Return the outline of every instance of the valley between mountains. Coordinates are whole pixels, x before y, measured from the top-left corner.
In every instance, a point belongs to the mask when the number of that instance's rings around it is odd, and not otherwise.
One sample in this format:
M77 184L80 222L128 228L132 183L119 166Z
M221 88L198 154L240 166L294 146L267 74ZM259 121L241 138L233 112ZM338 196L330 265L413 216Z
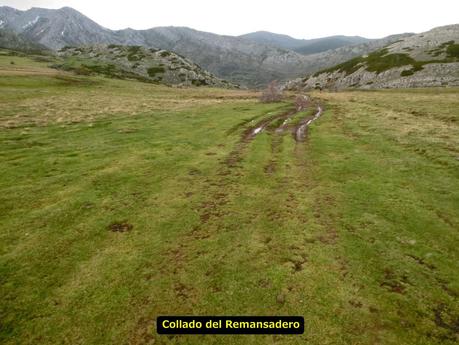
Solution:
M0 9L0 47L30 51L45 50L55 52L67 47L79 48L86 47L81 56L87 55L88 50L101 50L100 46L131 46L168 51L179 55L219 78L244 87L259 88L274 80L285 82L299 78L304 79L318 72L366 55L384 48L392 44L403 47L399 55L412 54L415 63L420 57L425 62L431 60L441 60L442 54L430 56L443 48L441 44L459 42L459 25L452 25L436 28L424 34L400 33L378 39L371 39L355 36L333 36L308 40L295 39L291 37L267 32L256 32L238 36L227 36L204 32L185 27L158 27L145 30L110 30L103 27L81 13L69 7L57 9L32 8L26 11L21 11L3 5ZM416 84L404 82L411 86L458 85L457 56L453 54L452 58L442 62L448 64L432 72L428 67L421 74L421 81ZM355 81L343 83L344 87L370 86L375 76L366 75L364 86ZM396 63L388 64L382 59L387 70L409 64L406 56L399 56L405 63ZM323 87L330 79L326 77L320 80L306 83L309 88L314 88L319 81ZM375 87L397 87L392 84L378 85L375 80ZM401 71L397 70L391 78L399 77ZM453 72L452 78L440 78ZM418 68L412 71L417 75L422 69Z

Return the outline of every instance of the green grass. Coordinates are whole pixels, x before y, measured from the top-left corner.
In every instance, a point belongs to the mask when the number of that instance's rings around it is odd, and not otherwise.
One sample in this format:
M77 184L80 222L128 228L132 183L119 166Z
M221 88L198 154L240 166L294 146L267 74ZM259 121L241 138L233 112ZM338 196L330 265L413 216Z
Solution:
M4 66L9 64L12 60L17 67L36 67L43 66L43 62L52 62L53 58L49 56L41 55L36 55L30 56L23 53L12 51L0 48L0 66Z
M244 131L261 120L291 109L291 101L278 104L260 104L256 93L202 88L176 89L136 82L83 76L46 75L3 75L0 80L0 169L0 291L2 296L0 342L9 344L456 344L459 312L458 237L459 217L458 102L456 89L386 91L315 94L327 111L309 129L307 142L297 144L288 130L275 132L275 123L252 140L241 140ZM154 325L155 316L170 314L211 315L304 315L306 333L301 336L157 336ZM113 223L131 224L130 232L111 232ZM313 107L291 119L291 127L314 112Z

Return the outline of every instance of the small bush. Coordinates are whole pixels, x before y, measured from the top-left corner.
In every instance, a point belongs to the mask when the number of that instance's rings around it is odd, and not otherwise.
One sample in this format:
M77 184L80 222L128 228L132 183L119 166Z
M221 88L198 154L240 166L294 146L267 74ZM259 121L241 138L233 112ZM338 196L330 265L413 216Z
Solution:
M87 76L92 74L92 71L88 68L86 66L82 65L83 66L76 67L74 70L75 74L80 75L82 75Z
M451 44L447 47L446 52L448 57L455 58L459 58L459 44Z
M406 54L387 54L387 48L382 50L368 55L366 59L367 66L367 70L375 72L378 74L392 68L399 67L407 65L414 64L415 60Z
M454 40L450 40L452 41L448 41L443 43L438 47L441 49L446 48L451 45L455 44L455 41Z
M145 55L142 51L142 47L140 46L128 46L127 49L128 53L127 57L128 61L132 62L137 61L141 61L145 56Z
M82 70L86 69L92 72L110 77L117 77L117 73L118 71L117 67L113 64L97 65L92 65L82 64L80 68Z
M361 57L357 57L342 63L330 68L322 70L314 74L314 78L323 73L331 73L336 71L345 72L347 76L348 75L353 73L359 69L364 61L365 61L365 58Z
M193 81L192 79L192 84L195 86L204 86L208 85L207 81L205 80L198 79L194 79Z
M413 72L417 72L418 71L423 70L423 65L429 63L436 63L436 61L421 61L417 61L412 64L413 68L412 67Z
M282 100L282 91L278 85L277 81L273 81L268 84L267 88L263 91L261 97L260 96L260 101L264 103L269 103L278 102Z
M58 50L59 52L63 52L67 50L72 49L72 47L70 46L65 46Z
M127 49L129 53L134 54L138 53L140 52L142 47L140 46L128 46Z
M136 61L140 61L142 60L144 56L143 55L129 54L127 57L128 61L132 62Z
M414 73L413 69L408 69L410 70L406 70L402 71L400 75L403 77L413 75Z
M298 111L300 111L304 109L308 106L310 102L308 96L301 95L297 95L295 99L295 106Z
M147 72L150 77L154 78L157 74L164 73L165 71L164 67L160 66L155 66L157 67L152 67L147 69Z
M427 62L419 62L410 57L408 54L403 54L399 53L395 54L388 54L387 47L378 51L372 53L365 57L357 57L327 69L318 72L313 76L317 76L323 73L330 73L336 71L344 72L349 75L357 71L362 66L366 65L368 71L375 72L378 74L393 68L409 65L413 66L415 71L422 69L422 65Z

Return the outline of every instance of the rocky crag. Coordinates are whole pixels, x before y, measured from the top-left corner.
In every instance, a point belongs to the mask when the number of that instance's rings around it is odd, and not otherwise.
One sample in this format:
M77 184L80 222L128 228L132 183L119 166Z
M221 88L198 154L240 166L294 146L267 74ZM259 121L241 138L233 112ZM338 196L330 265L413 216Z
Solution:
M379 88L401 88L422 87L459 86L459 25L450 25L436 28L427 32L403 38L377 51L351 59L345 62L302 78L293 80L285 84L285 88L294 90L320 88L338 89L349 88L360 88L364 89Z

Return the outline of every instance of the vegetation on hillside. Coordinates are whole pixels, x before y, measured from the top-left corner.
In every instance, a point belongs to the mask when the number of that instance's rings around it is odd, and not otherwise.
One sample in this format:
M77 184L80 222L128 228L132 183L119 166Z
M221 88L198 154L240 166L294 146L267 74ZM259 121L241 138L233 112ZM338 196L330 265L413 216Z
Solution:
M59 51L59 55L64 61L54 67L84 75L97 74L112 78L123 79L132 79L140 81L167 85L190 86L213 86L233 88L237 86L219 78L202 69L197 65L177 54L167 51L147 48L139 46L124 46L112 44L107 46L65 47Z
M455 44L453 43L449 45L448 46L446 49L447 56L451 58L459 58L459 44Z
M459 45L454 44L454 40L441 45L436 49L428 51L435 57L437 57L441 54L446 54L446 57L442 59L435 59L423 61L416 60L407 53L390 53L387 47L364 56L360 56L347 61L330 68L322 70L314 74L315 77L323 73L344 72L346 76L351 74L363 67L368 71L377 73L378 74L393 68L412 65L411 69L402 71L402 76L406 76L411 75L418 71L422 70L424 65L435 63L442 63L455 62L459 57Z

